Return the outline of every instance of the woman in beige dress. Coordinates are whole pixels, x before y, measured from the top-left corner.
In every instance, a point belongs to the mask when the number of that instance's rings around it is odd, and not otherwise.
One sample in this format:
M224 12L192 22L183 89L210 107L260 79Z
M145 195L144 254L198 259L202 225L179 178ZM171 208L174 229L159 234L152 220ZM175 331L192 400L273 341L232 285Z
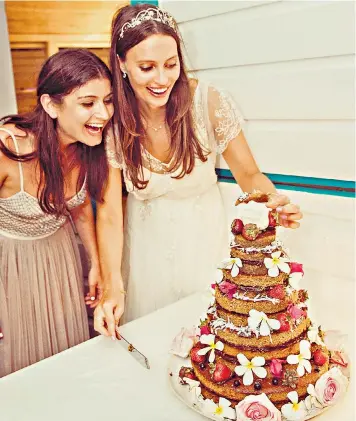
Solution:
M70 220L70 216L86 249L91 265L89 280L91 287L90 295L95 297L95 288L100 279L100 274L93 216L90 197L100 202L108 170L106 157L102 138L113 112L110 71L100 59L90 52L78 49L59 52L46 61L39 76L37 92L37 105L32 114L9 116L1 120L7 124L0 128L0 325L3 336L0 340L0 377L20 369L89 339L87 316L84 297L82 271L76 238ZM20 128L27 135L16 138L11 131L12 126L16 133Z

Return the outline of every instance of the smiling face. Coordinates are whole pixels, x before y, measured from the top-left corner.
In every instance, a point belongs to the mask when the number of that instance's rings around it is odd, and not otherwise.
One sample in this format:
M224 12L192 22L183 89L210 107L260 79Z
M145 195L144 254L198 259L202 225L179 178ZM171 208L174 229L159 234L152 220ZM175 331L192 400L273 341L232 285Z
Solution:
M109 80L105 78L94 79L65 96L62 103L55 107L57 122L57 130L60 142L64 146L72 143L79 142L83 143L89 146L94 146L101 143L103 130L106 125L112 117L114 109L113 109L111 85Z
M176 42L172 36L158 34L150 36L132 48L127 52L125 61L120 61L120 67L122 71L127 73L132 88L138 101L143 105L152 109L163 107L167 104L170 94L180 74L180 64Z

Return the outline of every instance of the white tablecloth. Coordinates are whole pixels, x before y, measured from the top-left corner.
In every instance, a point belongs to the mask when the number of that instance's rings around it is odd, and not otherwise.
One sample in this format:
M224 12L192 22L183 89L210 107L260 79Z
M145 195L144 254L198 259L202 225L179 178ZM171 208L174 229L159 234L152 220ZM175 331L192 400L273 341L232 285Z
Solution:
M0 421L101 421L105 420L138 421L201 421L207 419L192 411L176 398L169 385L167 367L169 356L168 352L172 339L181 327L196 324L200 316L207 307L208 297L200 295L194 295L128 324L121 328L122 334L147 356L151 365L151 370L144 369L124 347L120 342L104 337L98 337L64 352L4 378L0 380ZM353 394L350 389L348 394L344 400L318 418L318 421L355 421Z

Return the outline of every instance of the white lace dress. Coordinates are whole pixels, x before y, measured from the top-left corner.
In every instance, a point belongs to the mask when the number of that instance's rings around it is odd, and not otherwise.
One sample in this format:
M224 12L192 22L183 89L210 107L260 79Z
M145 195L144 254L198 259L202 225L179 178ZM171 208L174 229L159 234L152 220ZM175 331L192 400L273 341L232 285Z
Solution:
M145 190L135 190L127 175L119 144L115 149L110 139L107 143L107 153L111 165L122 168L128 193L124 232L123 275L127 290L126 308L123 321L127 322L140 317L198 291L206 289L213 283L216 266L228 251L228 233L222 199L219 191L215 169L216 155L224 151L230 141L239 134L243 120L230 96L225 93L205 84L199 83L194 96L193 113L199 140L211 152L204 163L197 159L193 172L179 180L171 177L177 174L164 172L164 165L143 149L144 175L149 182Z

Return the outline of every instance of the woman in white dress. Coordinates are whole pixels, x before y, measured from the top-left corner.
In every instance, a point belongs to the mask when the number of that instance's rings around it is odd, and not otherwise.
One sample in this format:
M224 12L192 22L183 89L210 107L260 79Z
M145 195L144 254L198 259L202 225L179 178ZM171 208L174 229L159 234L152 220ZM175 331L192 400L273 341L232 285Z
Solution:
M215 269L220 260L226 256L228 241L228 226L224 216L223 202L218 188L215 164L217 155L222 154L240 187L245 191L259 190L269 193L276 193L273 184L258 169L242 132L243 119L229 95L213 87L187 77L176 23L170 15L158 8L147 4L123 7L115 17L112 26L111 64L114 80L114 135L108 139L107 149L110 165L109 181L104 204L98 205L97 228L102 271L105 284L103 298L95 312L95 329L104 334L114 336L115 326L123 314L122 322L130 321L171 303L194 292L204 290L212 283ZM274 194L269 207L277 208L284 226L294 228L299 226L298 220L302 217L298 206L290 204L287 197ZM124 178L128 193L123 239L121 208L121 171Z

